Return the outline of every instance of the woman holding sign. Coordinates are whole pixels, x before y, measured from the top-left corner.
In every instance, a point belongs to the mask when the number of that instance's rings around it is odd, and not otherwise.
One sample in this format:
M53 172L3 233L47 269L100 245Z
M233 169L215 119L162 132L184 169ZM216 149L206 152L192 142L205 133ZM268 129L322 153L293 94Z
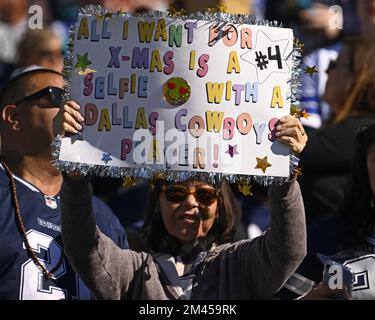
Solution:
M203 181L191 180L184 182L168 182L160 178L155 178L153 182L153 195L150 205L150 212L145 224L149 252L135 252L131 250L122 250L103 234L96 225L90 203L92 196L87 178L71 174L64 177L62 204L62 226L65 251L71 263L94 294L97 299L248 299L271 298L296 269L305 255L306 249L305 220L303 202L298 184L293 177L281 185L273 184L269 189L272 218L270 230L252 241L240 241L232 244L216 245L223 242L231 233L239 218L239 213L235 205L235 199L225 178L213 185ZM298 119L291 116L286 116L280 120L275 133L279 140L289 145L294 154L301 152L308 140ZM78 105L73 102L66 102L54 124L57 132L74 133L82 129L79 124L82 120Z

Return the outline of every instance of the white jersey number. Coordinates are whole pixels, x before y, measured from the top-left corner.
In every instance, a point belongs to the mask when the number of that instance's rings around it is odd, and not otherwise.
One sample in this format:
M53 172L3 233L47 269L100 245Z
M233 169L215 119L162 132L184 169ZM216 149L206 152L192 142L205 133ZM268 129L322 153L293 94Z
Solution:
M59 287L46 285L45 280L41 271L30 258L21 266L20 299L23 300L58 300L67 298L67 290ZM46 259L39 259L40 262L48 271L55 267L58 263L63 250L59 244L50 236L34 230L30 230L26 233L31 247L34 252L39 253L43 250L46 251ZM76 298L87 299L91 298L88 290L79 279L76 279L76 286L78 289ZM52 279L58 279L66 273L66 266L65 261L63 261L53 275ZM25 250L25 245L22 246Z

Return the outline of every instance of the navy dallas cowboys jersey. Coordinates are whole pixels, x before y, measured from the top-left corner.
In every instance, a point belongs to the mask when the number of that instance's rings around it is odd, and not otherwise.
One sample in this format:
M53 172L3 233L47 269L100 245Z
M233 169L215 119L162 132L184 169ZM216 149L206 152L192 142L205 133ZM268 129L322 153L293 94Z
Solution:
M17 299L26 300L30 299L45 300L68 299L91 299L91 293L75 273L66 258L55 272L53 278L49 280L44 278L41 271L27 254L21 234L16 224L15 211L11 199L9 181L2 167L0 165L0 300L11 299ZM49 270L57 265L63 252L61 234L60 197L47 197L34 186L15 176L18 200L20 205L20 211L30 245L41 263ZM93 208L99 228L119 246L124 249L128 247L125 231L116 217L106 204L94 196L93 201Z
M316 283L322 282L323 272L323 263L318 259L317 254L320 253L330 256L332 260L339 262L353 270L354 278L351 298L354 300L375 299L375 239L369 236L366 242L359 248L353 249L349 233L345 220L339 216L335 216L321 221L319 221L308 228L308 234L307 238L308 244L308 252L306 257L293 275L287 281L284 286L276 295L280 299L295 299L308 293Z

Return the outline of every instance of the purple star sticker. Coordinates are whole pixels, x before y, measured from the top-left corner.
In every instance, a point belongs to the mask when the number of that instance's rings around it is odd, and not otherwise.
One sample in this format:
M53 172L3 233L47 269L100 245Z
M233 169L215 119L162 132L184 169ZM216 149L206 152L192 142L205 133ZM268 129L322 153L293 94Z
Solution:
M228 153L233 159L234 155L239 154L239 152L237 152L237 145L231 146L233 145L228 145L228 150L224 153Z

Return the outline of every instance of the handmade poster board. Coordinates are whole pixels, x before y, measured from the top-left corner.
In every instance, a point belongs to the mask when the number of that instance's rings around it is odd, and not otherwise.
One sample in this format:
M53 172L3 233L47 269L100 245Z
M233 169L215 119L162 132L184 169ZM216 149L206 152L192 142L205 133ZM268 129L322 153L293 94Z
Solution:
M81 134L62 138L57 161L64 166L73 166L114 176L139 176L158 171L210 172L214 173L280 177L287 177L290 172L289 148L275 140L272 131L278 119L290 113L292 98L291 85L293 72L293 34L291 29L242 23L169 17L160 13L156 15L132 16L128 14L80 14L72 36L72 48L65 71L68 76L69 99L77 101L81 106L81 113L85 117L84 128Z

